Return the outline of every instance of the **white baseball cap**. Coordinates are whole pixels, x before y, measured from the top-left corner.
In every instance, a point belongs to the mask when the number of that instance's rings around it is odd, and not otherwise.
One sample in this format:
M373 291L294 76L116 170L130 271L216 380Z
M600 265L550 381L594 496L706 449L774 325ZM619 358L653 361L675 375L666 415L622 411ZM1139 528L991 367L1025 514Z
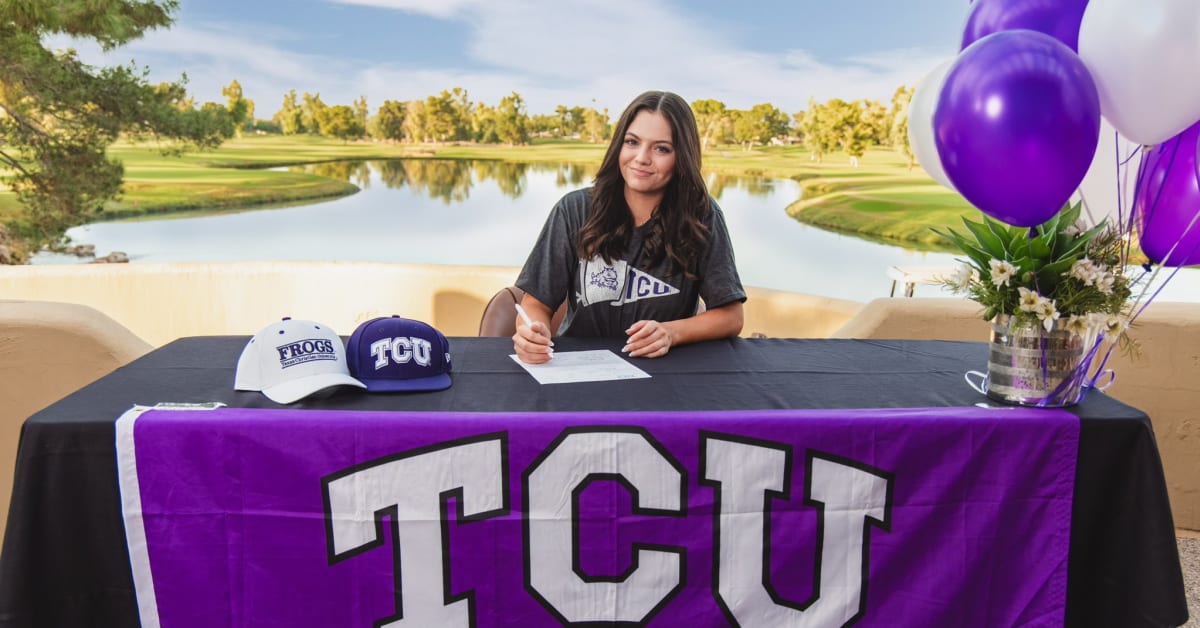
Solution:
M285 404L294 402L326 388L343 385L365 388L363 383L350 376L346 361L345 348L340 337L330 327L316 322L286 318L263 329L250 339L239 357L235 378L235 390L259 391L276 403Z

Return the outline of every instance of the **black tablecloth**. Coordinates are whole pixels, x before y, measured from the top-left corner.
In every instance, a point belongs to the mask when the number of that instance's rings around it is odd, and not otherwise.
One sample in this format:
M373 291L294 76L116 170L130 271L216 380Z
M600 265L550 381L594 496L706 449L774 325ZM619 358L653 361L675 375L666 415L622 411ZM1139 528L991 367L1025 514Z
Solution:
M141 358L31 417L22 428L12 500L0 563L0 626L135 626L138 622L115 469L114 422L131 405L167 402L221 402L234 407L279 407L259 393L233 391L234 367L246 337L201 337L180 339ZM635 362L653 378L615 382L539 385L509 358L511 341L492 338L453 338L454 385L445 391L404 394L370 394L349 387L290 405L296 408L408 411L573 411L771 409L967 406L986 401L963 381L963 372L986 367L985 343L885 340L733 339L674 348L665 358ZM1186 621L1187 611L1180 566L1162 468L1150 422L1144 413L1097 392L1072 409L1082 419L1069 560L1067 625L1078 626L1176 626ZM620 341L556 338L556 351L606 348L619 351Z

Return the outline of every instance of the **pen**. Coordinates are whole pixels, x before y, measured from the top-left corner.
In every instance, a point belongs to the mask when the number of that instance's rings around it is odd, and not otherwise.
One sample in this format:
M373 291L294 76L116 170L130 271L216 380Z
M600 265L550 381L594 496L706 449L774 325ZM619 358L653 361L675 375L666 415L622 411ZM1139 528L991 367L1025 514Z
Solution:
M532 328L533 323L524 308L518 303L513 303L517 313L525 324L529 327ZM549 356L553 357L553 349L550 348L548 352ZM553 347L553 342L551 342L550 347Z
M525 324L530 327L532 327L533 323L529 316L523 308L519 303L513 303L517 313Z

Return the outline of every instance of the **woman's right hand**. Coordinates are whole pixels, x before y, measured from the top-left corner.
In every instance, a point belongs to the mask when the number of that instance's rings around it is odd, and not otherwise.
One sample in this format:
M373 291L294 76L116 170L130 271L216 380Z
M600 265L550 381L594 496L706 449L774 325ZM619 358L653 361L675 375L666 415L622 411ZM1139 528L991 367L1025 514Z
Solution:
M553 355L553 343L547 326L539 321L534 321L531 326L525 324L522 320L518 319L516 323L516 331L513 336L514 350L521 361L531 364L540 364L549 361Z

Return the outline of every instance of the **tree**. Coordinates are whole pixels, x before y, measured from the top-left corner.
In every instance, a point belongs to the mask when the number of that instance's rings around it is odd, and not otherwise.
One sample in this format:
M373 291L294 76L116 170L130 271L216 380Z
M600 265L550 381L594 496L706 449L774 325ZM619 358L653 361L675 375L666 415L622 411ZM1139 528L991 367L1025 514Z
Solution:
M248 99L244 98L242 87L235 78L228 86L222 88L222 95L227 98L226 107L234 121L236 135L241 136L248 122L253 123L253 102Z
M470 103L465 90L456 86L451 91L443 90L438 96L429 96L425 102L425 131L428 137L436 141L446 141L465 140L471 138L471 116Z
M404 140L404 126L406 115L406 106L404 102L399 101L385 100L379 109L374 119L374 136L380 139L396 141Z
M173 0L60 0L54 3L21 1L0 3L0 114L0 167L10 173L2 179L16 194L23 208L8 224L13 238L0 253L4 262L24 262L32 248L61 243L66 229L91 219L119 194L124 172L121 162L106 156L106 148L121 135L135 141L153 137L164 141L164 150L181 151L187 148L216 146L233 131L233 119L228 110L218 105L197 110L189 105L183 81L154 86L147 82L148 71L132 65L97 68L82 63L74 51L54 52L42 45L45 37L58 34L95 40L106 52L140 37L149 30L168 27L178 3Z
M908 116L912 97L915 91L915 87L901 86L895 92L892 99L890 137L891 146L906 158L908 172L912 170L915 164L915 157L910 144L908 134Z
M305 132L303 111L298 102L296 92L293 88L284 97L281 108L272 118L279 124L281 131L284 135L292 135Z
M496 132L499 141L512 145L529 143L529 120L525 110L525 103L519 94L514 91L508 96L503 97L495 111L495 118Z
M542 137L548 136L553 137L562 137L560 118L554 114L535 114L530 117L530 133L535 136Z
M353 108L345 105L335 105L321 108L316 115L321 136L333 137L344 141L361 138L365 131L358 118Z
M582 134L590 142L594 143L604 141L608 139L611 131L609 121L609 114L607 108L602 111L598 111L592 108L583 108L583 123Z
M556 118L558 123L557 127L558 137L564 137L568 136L568 123L569 109L564 105L557 105L555 111Z
M820 163L825 155L837 146L837 137L830 122L831 118L828 106L816 103L814 98L810 98L809 107L803 114L801 125L804 141L804 145L811 151L812 159Z
M767 144L772 138L786 134L789 126L789 119L787 115L767 102L753 106L749 111L739 111L734 120L734 138L747 149L756 144Z
M429 134L426 127L427 118L425 101L417 100L406 103L406 113L403 125L405 135L415 142L425 142L429 141Z
M585 112L585 108L581 106L575 106L568 109L567 124L567 136L571 137L582 136L586 123L587 116Z
M881 145L889 144L892 119L887 110L880 102L873 100L858 101L862 108L861 124L863 128L860 134L868 144Z
M555 115L557 122L557 130L556 132L558 137L572 137L582 133L585 125L585 116L583 107L577 106L568 108L564 105L557 105L555 111Z
M475 109L472 115L473 133L475 141L483 143L490 143L494 144L500 142L499 136L497 132L497 109L487 106L483 101L476 104Z
M804 126L805 116L806 115L804 111L800 111L792 114L793 123L791 127L791 137L799 143L803 144L805 140Z
M847 102L836 98L827 102L825 106L828 115L826 124L827 132L831 134L850 158L851 164L857 167L859 158L865 154L866 145L871 137L871 130L868 124L864 124L863 119L866 108L866 104L862 101Z
M328 106L321 100L319 92L315 94L310 94L306 92L302 96L301 114L302 126L305 132L312 134L316 134L320 132L318 117L320 111Z
M369 113L369 109L366 95L362 95L353 101L353 110L358 121L361 127L365 129L367 125Z
M730 122L730 113L726 106L723 102L713 99L695 100L691 105L697 124L701 139L702 149L707 149L710 144L715 144L726 137L726 130Z

